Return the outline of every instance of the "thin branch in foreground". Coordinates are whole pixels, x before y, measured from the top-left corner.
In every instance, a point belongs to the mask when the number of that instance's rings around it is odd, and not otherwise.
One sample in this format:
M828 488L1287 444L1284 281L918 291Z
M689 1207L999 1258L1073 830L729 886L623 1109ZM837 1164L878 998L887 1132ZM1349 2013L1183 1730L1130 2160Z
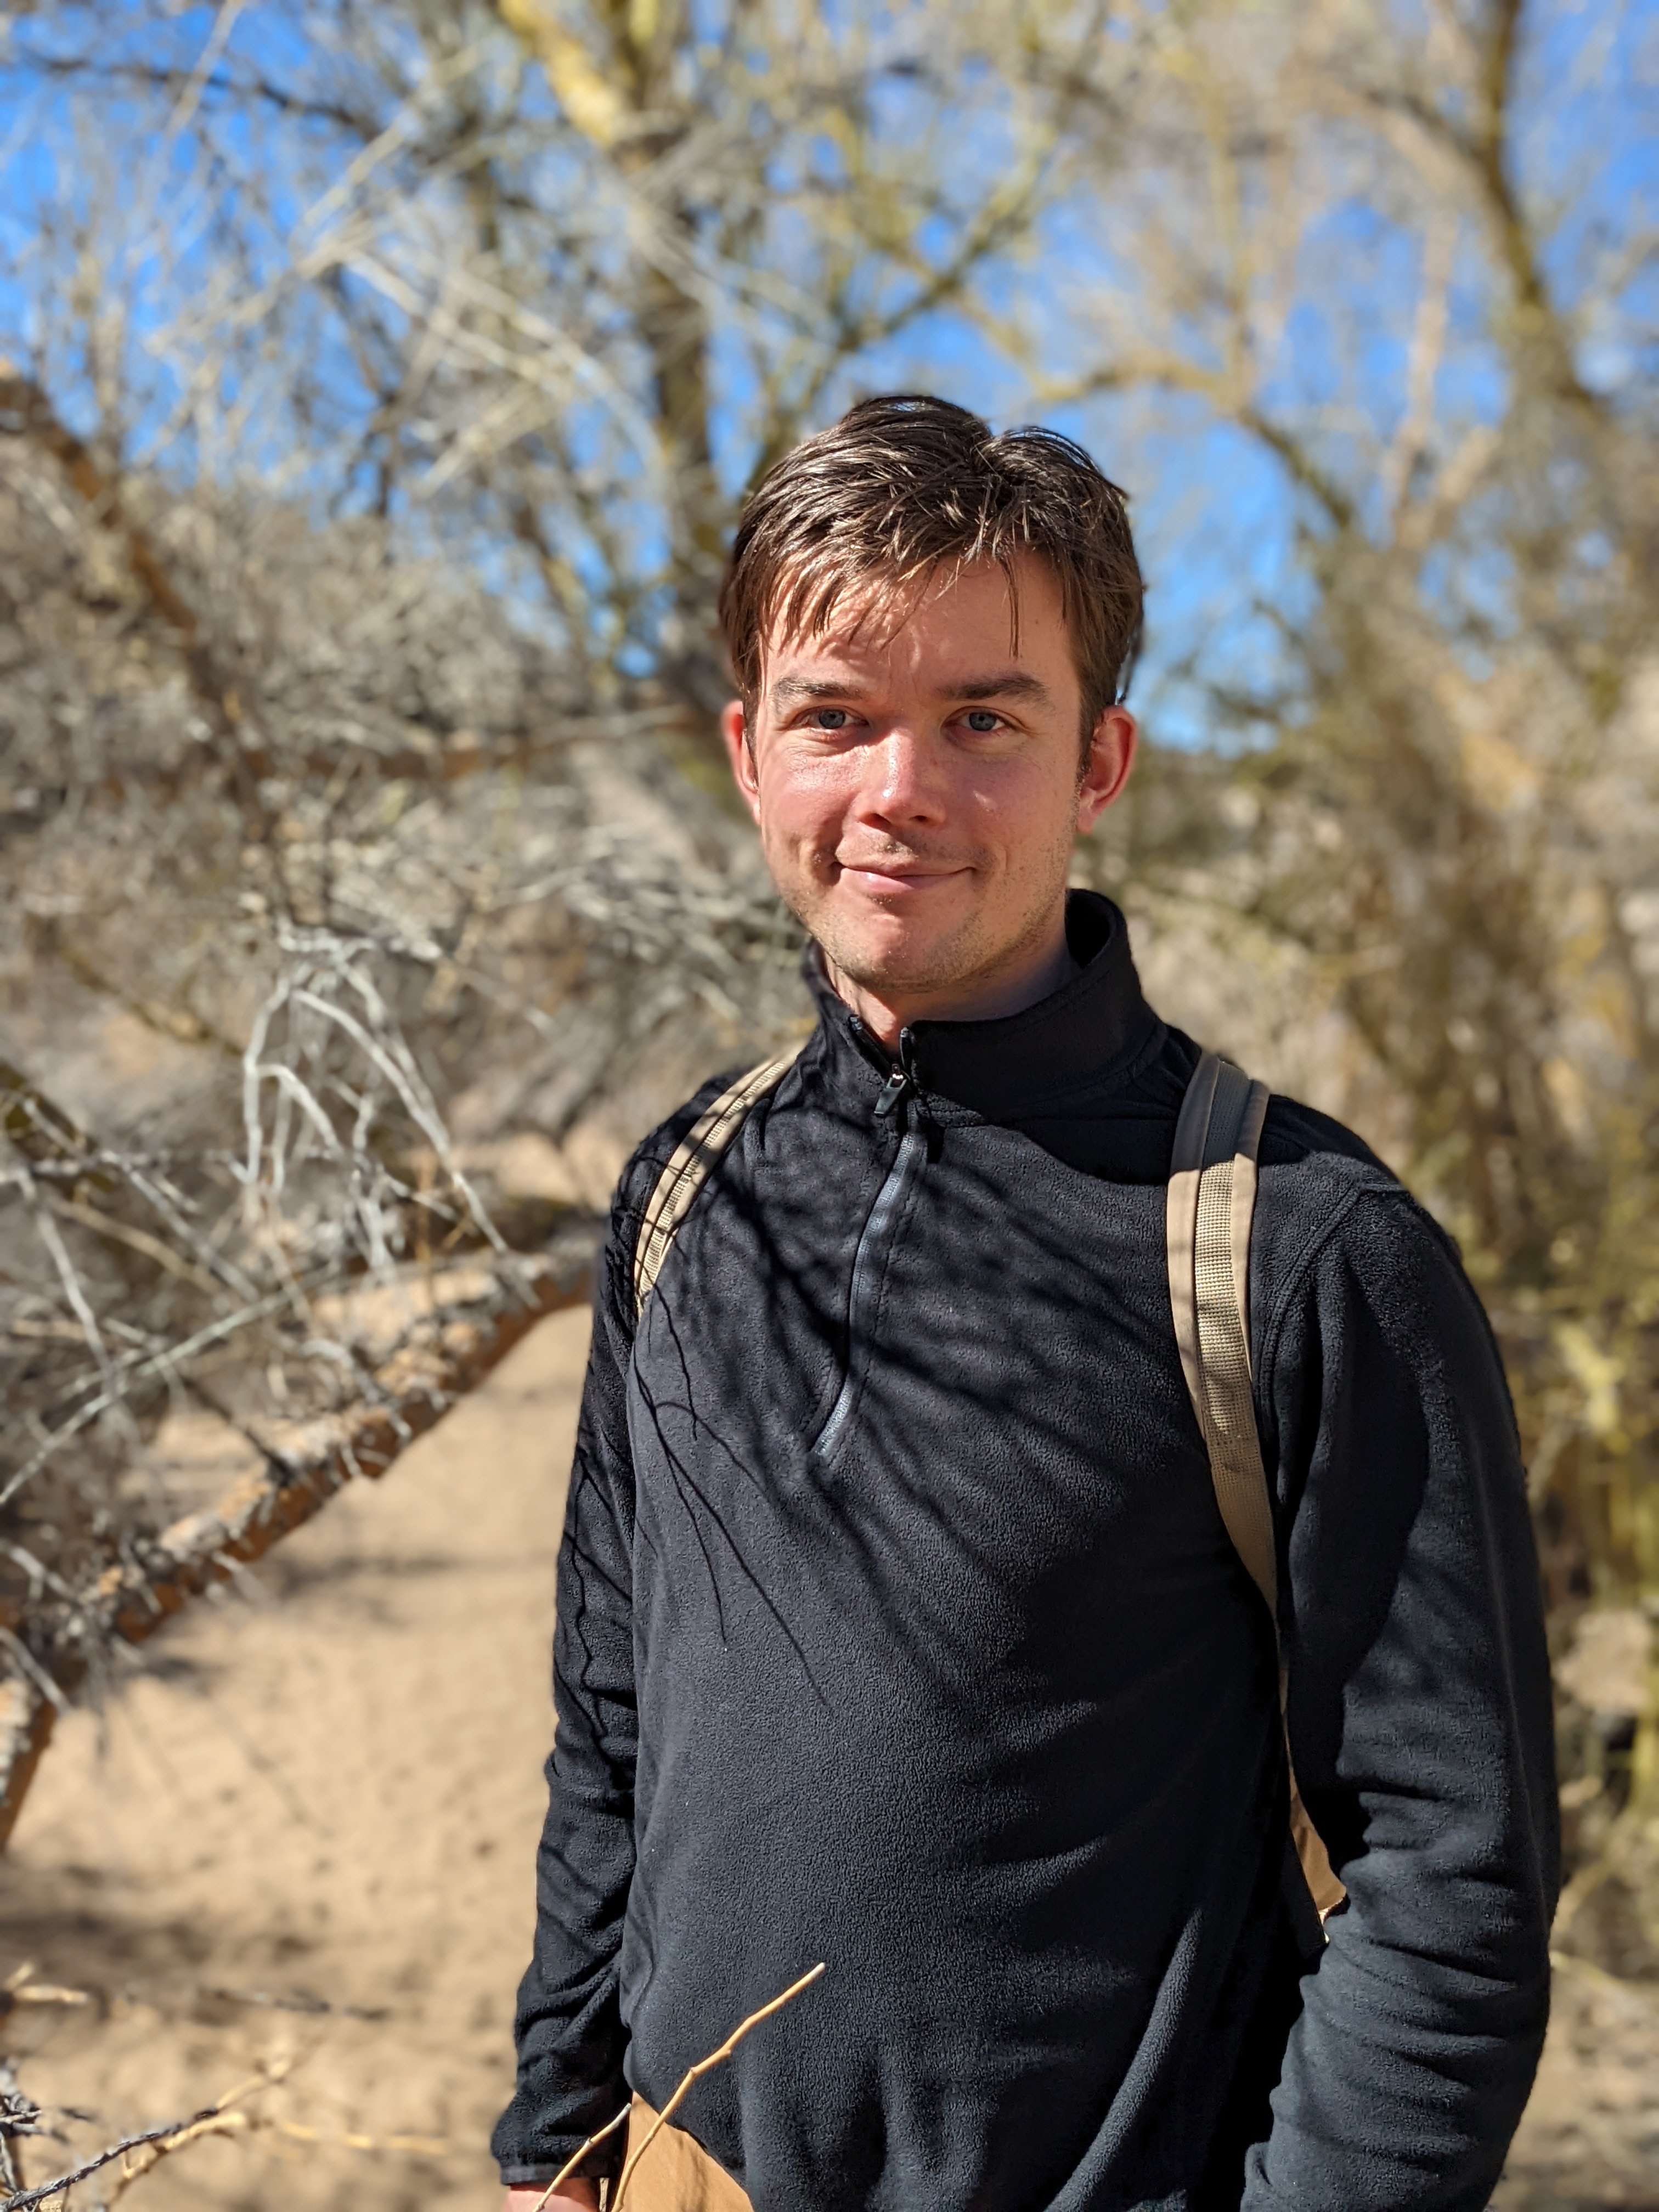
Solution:
M40 2107L19 2087L14 2067L9 2060L0 2059L0 2185L9 2195L21 2185L14 2146L20 2141L55 2132L44 2124L45 2116Z
M555 2191L575 2173L593 2149L606 2140L628 2120L631 2108L631 2099L610 2121L590 2136L548 2184L532 2212L544 2212Z
M828 1970L822 1960L777 1996L746 2017L717 2049L691 2066L637 2148L626 2162L611 2210L620 2212L625 2193L641 2160L698 2079L726 2060L753 2029L784 2008ZM631 2100L613 2119L589 2137L547 2185L533 2212L543 2212L556 2191L577 2171L590 2153L627 2120L631 2109Z
M826 1972L826 1963L820 1961L777 1996L746 2017L720 2047L690 2069L625 2167L619 2182L613 2212L620 2212L627 2189L641 2160L698 2078L726 2061L753 2028L780 2011Z
M15 2191L0 2201L0 2212L27 2212L66 2191L114 2162L140 2149L153 2148L157 2158L198 2138L223 2118L234 2104L281 2079L281 2073L274 2071L251 2077L189 2118L137 2132L105 2148L70 2172L29 2189Z

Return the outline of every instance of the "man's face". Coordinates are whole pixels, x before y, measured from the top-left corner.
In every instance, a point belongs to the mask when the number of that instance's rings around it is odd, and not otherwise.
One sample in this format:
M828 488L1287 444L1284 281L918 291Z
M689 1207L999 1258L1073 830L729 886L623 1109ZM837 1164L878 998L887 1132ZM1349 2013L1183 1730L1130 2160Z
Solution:
M843 978L902 1013L963 1012L1064 948L1064 897L1073 844L1121 787L1133 751L1134 720L1120 708L1101 714L1080 773L1082 698L1057 583L1045 564L1030 556L1018 564L1018 645L1008 580L995 562L944 573L915 602L889 613L879 602L853 605L837 634L769 641L752 730L734 702L723 723L734 772L758 823L767 860L780 892Z

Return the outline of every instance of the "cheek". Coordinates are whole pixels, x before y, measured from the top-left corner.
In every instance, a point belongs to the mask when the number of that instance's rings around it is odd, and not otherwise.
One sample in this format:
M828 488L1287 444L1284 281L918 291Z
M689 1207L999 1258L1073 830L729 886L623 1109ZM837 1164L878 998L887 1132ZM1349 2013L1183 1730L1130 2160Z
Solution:
M1010 763L1007 773L984 781L975 794L979 818L990 839L1003 849L1012 865L1041 862L1061 844L1068 846L1076 830L1077 798L1075 779L1055 771L1051 762Z
M759 779L760 826L768 851L795 853L804 849L834 848L854 797L854 785L845 773L836 774L837 763L817 763L807 766L778 763Z

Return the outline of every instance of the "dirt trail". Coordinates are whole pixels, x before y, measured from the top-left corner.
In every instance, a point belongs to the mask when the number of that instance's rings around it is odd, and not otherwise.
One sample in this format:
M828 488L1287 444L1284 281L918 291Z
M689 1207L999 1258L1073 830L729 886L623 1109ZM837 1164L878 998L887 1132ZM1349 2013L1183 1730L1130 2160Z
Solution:
M429 2138L445 2149L374 2154L266 2131L198 2142L131 2192L133 2207L424 2207L424 2212L494 2201L484 2138L510 2083L510 2002L530 1942L533 1850L550 1722L547 1674L553 1568L588 1322L581 1311L544 1323L480 1391L377 1485L352 1486L260 1568L259 1581L281 1603L204 1606L168 1629L106 1724L78 1713L58 1731L0 1872L0 1976L27 1958L40 1979L102 1991L106 2017L31 2007L7 2022L23 2083L36 2098L90 2110L110 2131L193 2112L269 2061L301 2060L289 2081L246 2109L323 2133ZM248 2001L252 1995L356 2009L313 2014ZM30 2177L56 2171L33 2147Z
M587 1329L585 1313L545 1322L481 1390L376 1485L352 1486L260 1569L260 1584L281 1603L205 1606L168 1629L106 1722L78 1713L59 1730L0 1875L0 1978L28 1960L36 1979L99 1991L97 2008L19 2008L3 2036L31 2094L97 2115L72 2133L77 2146L199 2108L263 2066L295 2063L289 2077L246 2108L281 2124L198 2142L132 2191L132 2212L443 2211L496 2203L484 2138L510 2082L510 2001L529 1944L533 1850L550 1718L545 1686L554 1559ZM1559 1977L1553 2048L1498 2204L1505 2212L1659 2211L1659 2002L1653 1993L1571 1966ZM354 2150L347 2135L421 2142ZM62 2170L32 2146L29 2178Z

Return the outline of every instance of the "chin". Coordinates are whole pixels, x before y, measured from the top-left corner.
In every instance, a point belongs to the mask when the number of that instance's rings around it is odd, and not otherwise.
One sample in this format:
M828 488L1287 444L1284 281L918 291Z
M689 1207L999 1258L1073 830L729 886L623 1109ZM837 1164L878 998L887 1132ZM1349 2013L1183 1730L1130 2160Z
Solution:
M975 963L968 930L824 927L811 931L837 969L861 988L885 994L907 994L947 987L973 969Z

